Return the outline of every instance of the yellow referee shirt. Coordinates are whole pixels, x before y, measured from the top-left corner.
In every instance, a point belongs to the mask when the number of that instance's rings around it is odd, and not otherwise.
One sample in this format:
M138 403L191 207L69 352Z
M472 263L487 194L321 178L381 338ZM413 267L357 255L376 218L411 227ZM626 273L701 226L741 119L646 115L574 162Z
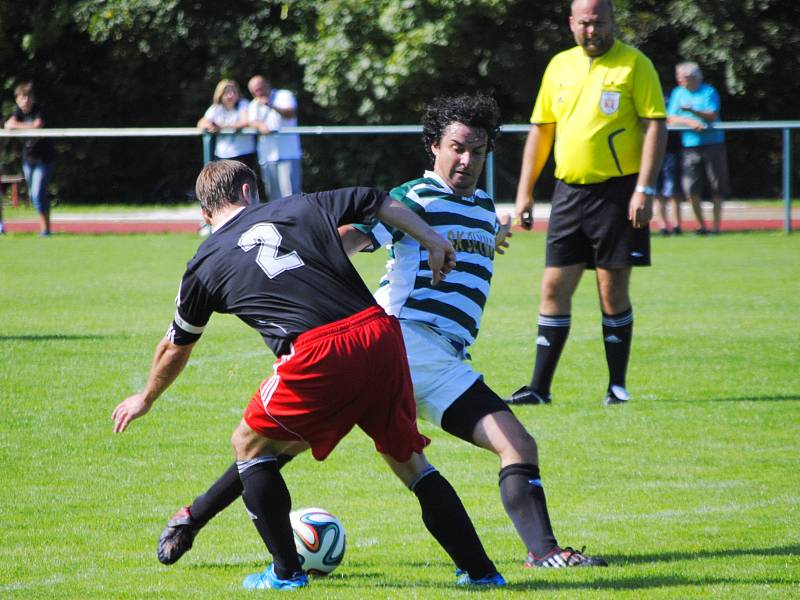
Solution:
M593 58L586 55L580 46L557 54L550 62L545 72L532 115L531 124L556 123L555 148L556 177L570 184L598 183L614 177L638 173L644 134L639 118L657 119L666 117L664 99L659 79L651 61L637 49L616 40L610 50L601 56Z

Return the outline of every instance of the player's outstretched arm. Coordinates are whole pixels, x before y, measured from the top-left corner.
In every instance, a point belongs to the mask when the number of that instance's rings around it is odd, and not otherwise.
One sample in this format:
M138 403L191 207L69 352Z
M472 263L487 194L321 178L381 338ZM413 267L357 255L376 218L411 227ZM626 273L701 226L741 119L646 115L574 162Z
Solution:
M119 433L126 430L131 421L147 413L155 401L169 386L177 377L185 366L195 344L183 345L177 345L168 339L164 337L156 348L155 354L145 389L127 398L116 406L112 414L114 422L114 432Z
M434 286L444 278L445 274L449 272L455 267L456 261L455 252L450 242L435 231L421 218L401 203L388 196L377 212L377 216L381 221L390 226L403 231L418 241L428 252L428 262L432 272L432 282Z

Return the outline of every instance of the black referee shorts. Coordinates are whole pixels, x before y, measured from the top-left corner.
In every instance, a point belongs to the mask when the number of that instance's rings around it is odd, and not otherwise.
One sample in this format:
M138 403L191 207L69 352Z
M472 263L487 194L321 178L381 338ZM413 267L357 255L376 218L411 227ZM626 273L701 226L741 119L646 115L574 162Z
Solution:
M628 207L638 176L635 174L611 179L597 184L569 185L558 179L553 197L547 235L546 266L555 267L586 263L588 268L600 267L608 269L650 265L650 237L648 228L635 229L628 217Z

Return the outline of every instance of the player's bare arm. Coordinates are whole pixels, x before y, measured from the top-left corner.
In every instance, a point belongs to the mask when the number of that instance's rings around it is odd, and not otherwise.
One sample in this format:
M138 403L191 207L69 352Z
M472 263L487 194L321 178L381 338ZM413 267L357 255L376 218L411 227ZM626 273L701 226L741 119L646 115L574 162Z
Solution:
M418 241L428 252L428 262L432 272L432 282L435 286L442 278L456 266L456 254L450 242L441 236L427 224L424 220L398 201L387 197L378 210L377 217L387 225L403 231Z
M533 224L532 211L534 203L533 189L543 169L552 148L554 141L556 127L554 123L533 124L526 139L516 195L515 208L515 217L525 229L531 230Z
M169 386L177 377L186 365L195 344L181 345L175 344L167 338L163 338L156 348L147 383L143 390L130 396L116 406L112 414L112 418L115 422L114 433L120 433L126 430L131 421L147 413L155 401Z
M338 231L345 251L348 256L352 256L370 245L370 237L350 225L347 225L338 227Z
M661 167L666 146L667 134L665 119L642 119L645 130L640 167L636 188L630 199L628 217L634 228L645 228L652 217L652 206L653 192L658 173Z
M509 247L509 242L506 240L512 236L511 230L512 220L510 214L504 214L502 215L498 215L498 221L499 227L495 237L495 251L499 254L505 254L505 249Z

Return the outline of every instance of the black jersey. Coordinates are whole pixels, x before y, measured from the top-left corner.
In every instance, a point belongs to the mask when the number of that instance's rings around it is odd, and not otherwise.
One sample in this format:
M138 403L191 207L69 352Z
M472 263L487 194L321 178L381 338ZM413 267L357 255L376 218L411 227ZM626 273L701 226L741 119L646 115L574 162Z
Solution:
M246 207L209 236L189 263L181 283L175 318L168 334L174 343L182 346L198 340L213 311L233 314L260 332L268 346L279 356L289 351L291 342L301 333L353 315L377 303L345 253L337 229L338 225L372 221L386 196L385 191L369 188L347 188L337 190L297 195Z
M54 159L54 147L52 141L48 138L25 138L22 144L22 158L24 162L34 164L51 163ZM30 113L25 113L17 106L13 114L17 121L31 123L39 118L47 125L47 121L39 105L35 102Z

